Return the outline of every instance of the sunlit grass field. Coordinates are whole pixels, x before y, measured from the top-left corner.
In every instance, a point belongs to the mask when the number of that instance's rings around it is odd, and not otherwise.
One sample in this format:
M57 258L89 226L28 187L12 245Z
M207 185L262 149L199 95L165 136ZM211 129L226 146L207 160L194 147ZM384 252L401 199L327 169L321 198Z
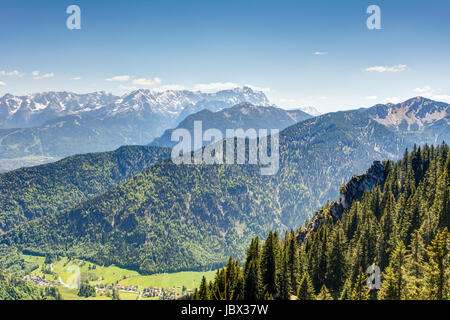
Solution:
M67 258L63 258L52 264L52 270L51 274L43 271L43 267L50 270L50 265L44 264L45 258L36 256L24 255L24 260L40 266L30 274L40 276L53 281L61 281L67 285L74 284L76 276L75 272L80 271L82 280L88 280L90 284L119 284L125 287L131 285L137 287L139 292L145 288L152 287L167 289L175 288L175 291L181 293L182 287L193 290L199 286L203 275L209 281L213 279L215 275L215 271L200 272L184 272L147 275L142 275L135 271L121 268L114 266L101 266L85 261L77 259L71 260ZM58 286L63 298L69 300L76 300L85 299L77 296L77 290L62 286ZM138 293L120 291L119 294L121 300L136 300L140 294ZM93 300L101 300L112 299L104 295L98 295L88 299ZM155 300L155 298L142 298L142 300Z

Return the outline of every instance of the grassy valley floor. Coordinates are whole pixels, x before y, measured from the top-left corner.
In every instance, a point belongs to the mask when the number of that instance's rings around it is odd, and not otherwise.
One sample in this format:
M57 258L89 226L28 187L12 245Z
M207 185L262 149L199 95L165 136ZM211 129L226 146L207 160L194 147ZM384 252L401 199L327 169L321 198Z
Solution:
M44 257L24 255L25 261L38 266L29 275L28 280L40 286L56 285L60 292L64 300L112 300L112 288L117 289L120 300L145 300L178 299L191 293L195 288L199 287L202 277L205 276L208 281L213 280L216 271L196 272L181 272L169 274L142 275L135 271L125 269L114 266L101 266L85 261L77 259L71 260L67 258L62 258L50 264L46 264ZM77 277L82 281L88 281L90 285L96 287L96 296L87 298L78 296L77 281Z

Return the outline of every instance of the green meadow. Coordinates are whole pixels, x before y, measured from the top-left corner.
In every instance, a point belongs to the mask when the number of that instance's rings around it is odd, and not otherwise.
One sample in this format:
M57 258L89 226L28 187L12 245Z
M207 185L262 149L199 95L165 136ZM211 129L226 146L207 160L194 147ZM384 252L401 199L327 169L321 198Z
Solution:
M193 290L199 286L203 275L209 282L214 278L216 271L194 272L185 272L169 273L149 275L142 275L135 271L125 269L115 266L102 266L78 259L69 260L68 258L62 258L50 265L44 263L45 259L44 257L24 255L25 261L40 266L30 274L40 276L53 281L61 281L67 285L74 284L76 272L80 271L82 280L88 280L90 284L119 284L125 287L131 285L137 287L139 292L145 288L150 287L155 287L165 289L171 289L175 288L175 291L180 293L183 287ZM65 286L58 286L63 298L69 300L76 300L85 299L77 296L77 290L69 288ZM121 291L119 294L121 299L126 300L136 300L140 293L126 292ZM111 299L105 295L98 295L89 299L94 300L100 300ZM142 300L154 300L154 298L142 298Z

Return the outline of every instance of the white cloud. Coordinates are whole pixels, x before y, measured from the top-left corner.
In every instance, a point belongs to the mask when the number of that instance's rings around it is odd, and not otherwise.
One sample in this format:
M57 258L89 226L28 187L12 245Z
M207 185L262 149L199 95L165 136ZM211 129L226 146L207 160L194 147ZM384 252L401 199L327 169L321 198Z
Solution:
M225 83L219 82L212 82L214 83L204 84L196 84L194 87L194 91L211 92L215 92L223 90L228 90L233 89L238 87L240 86L236 84L231 82L223 82Z
M430 86L426 86L422 88L418 88L414 89L414 92L419 93L424 93L432 91L431 87Z
M119 76L115 76L111 78L106 79L106 81L111 82L124 82L129 81L131 77L128 75L123 75Z
M404 71L408 68L407 65L398 64L400 65L390 66L392 67L384 66L377 66L371 67L364 69L364 71L369 72L377 72L381 73L388 72L399 72Z
M34 71L32 72L33 78L33 79L38 80L49 78L50 78L54 77L54 73L53 72L44 74L42 75L41 76L39 71Z
M450 102L450 95L445 94L441 93L441 89L434 89L430 86L428 85L422 88L418 87L413 90L414 92L423 96L430 99L437 101Z
M159 84L162 82L160 78L156 77L152 79L150 79L142 78L133 80L133 84L135 85L142 86L154 86Z
M80 77L74 77L72 78L71 79L71 80L75 80L75 81L83 79Z
M392 98L387 98L382 101L383 104L391 103L396 104L402 102L403 100L397 97L390 97Z
M328 52L316 51L315 53L314 51L314 55L328 55Z
M24 75L22 74L17 70L15 70L8 72L8 71L0 70L0 76L14 76L21 77Z
M378 96L367 96L366 99L369 100L374 100L378 99Z
M426 96L431 99L436 101L440 101L450 103L450 95L442 94L431 94Z
M46 78L50 78L54 77L54 73L47 73L43 75L39 78L43 79Z
M0 86L6 86L6 83L1 81L0 82Z

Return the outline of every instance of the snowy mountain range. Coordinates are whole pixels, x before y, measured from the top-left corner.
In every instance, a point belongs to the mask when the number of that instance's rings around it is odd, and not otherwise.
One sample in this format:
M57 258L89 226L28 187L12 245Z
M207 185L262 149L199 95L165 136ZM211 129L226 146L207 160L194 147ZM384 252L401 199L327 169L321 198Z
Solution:
M100 117L104 119L118 117L133 117L144 120L151 116L175 125L178 118L184 119L188 115L206 109L214 112L243 102L247 102L263 106L271 105L265 93L246 87L212 93L183 90L179 91L173 90L164 91L142 90L137 90L123 96L119 97L106 92L98 92L86 94L79 94L67 92L49 92L32 94L25 96L15 96L7 94L0 98L0 128L5 129L34 127L42 125L50 120L70 115L79 115Z
M75 154L113 150L122 145L148 144L168 129L175 127L189 115L204 110L215 112L228 108L240 103L247 102L260 106L266 107L271 105L265 93L246 87L212 93L184 90L180 91L170 90L164 92L148 90L137 90L120 97L104 92L99 92L88 94L79 94L64 92L50 92L19 97L8 94L0 98L0 171L2 167L2 160L7 159L8 169L25 165L25 160L40 158L59 158ZM10 159L19 159L16 166Z
M45 93L30 94L26 96L15 96L7 94L0 98L0 128L4 129L15 128L21 128L37 126L56 118L69 115L91 113L103 109L118 99L118 97L106 92L98 92L86 94L79 94L67 92L43 92Z

